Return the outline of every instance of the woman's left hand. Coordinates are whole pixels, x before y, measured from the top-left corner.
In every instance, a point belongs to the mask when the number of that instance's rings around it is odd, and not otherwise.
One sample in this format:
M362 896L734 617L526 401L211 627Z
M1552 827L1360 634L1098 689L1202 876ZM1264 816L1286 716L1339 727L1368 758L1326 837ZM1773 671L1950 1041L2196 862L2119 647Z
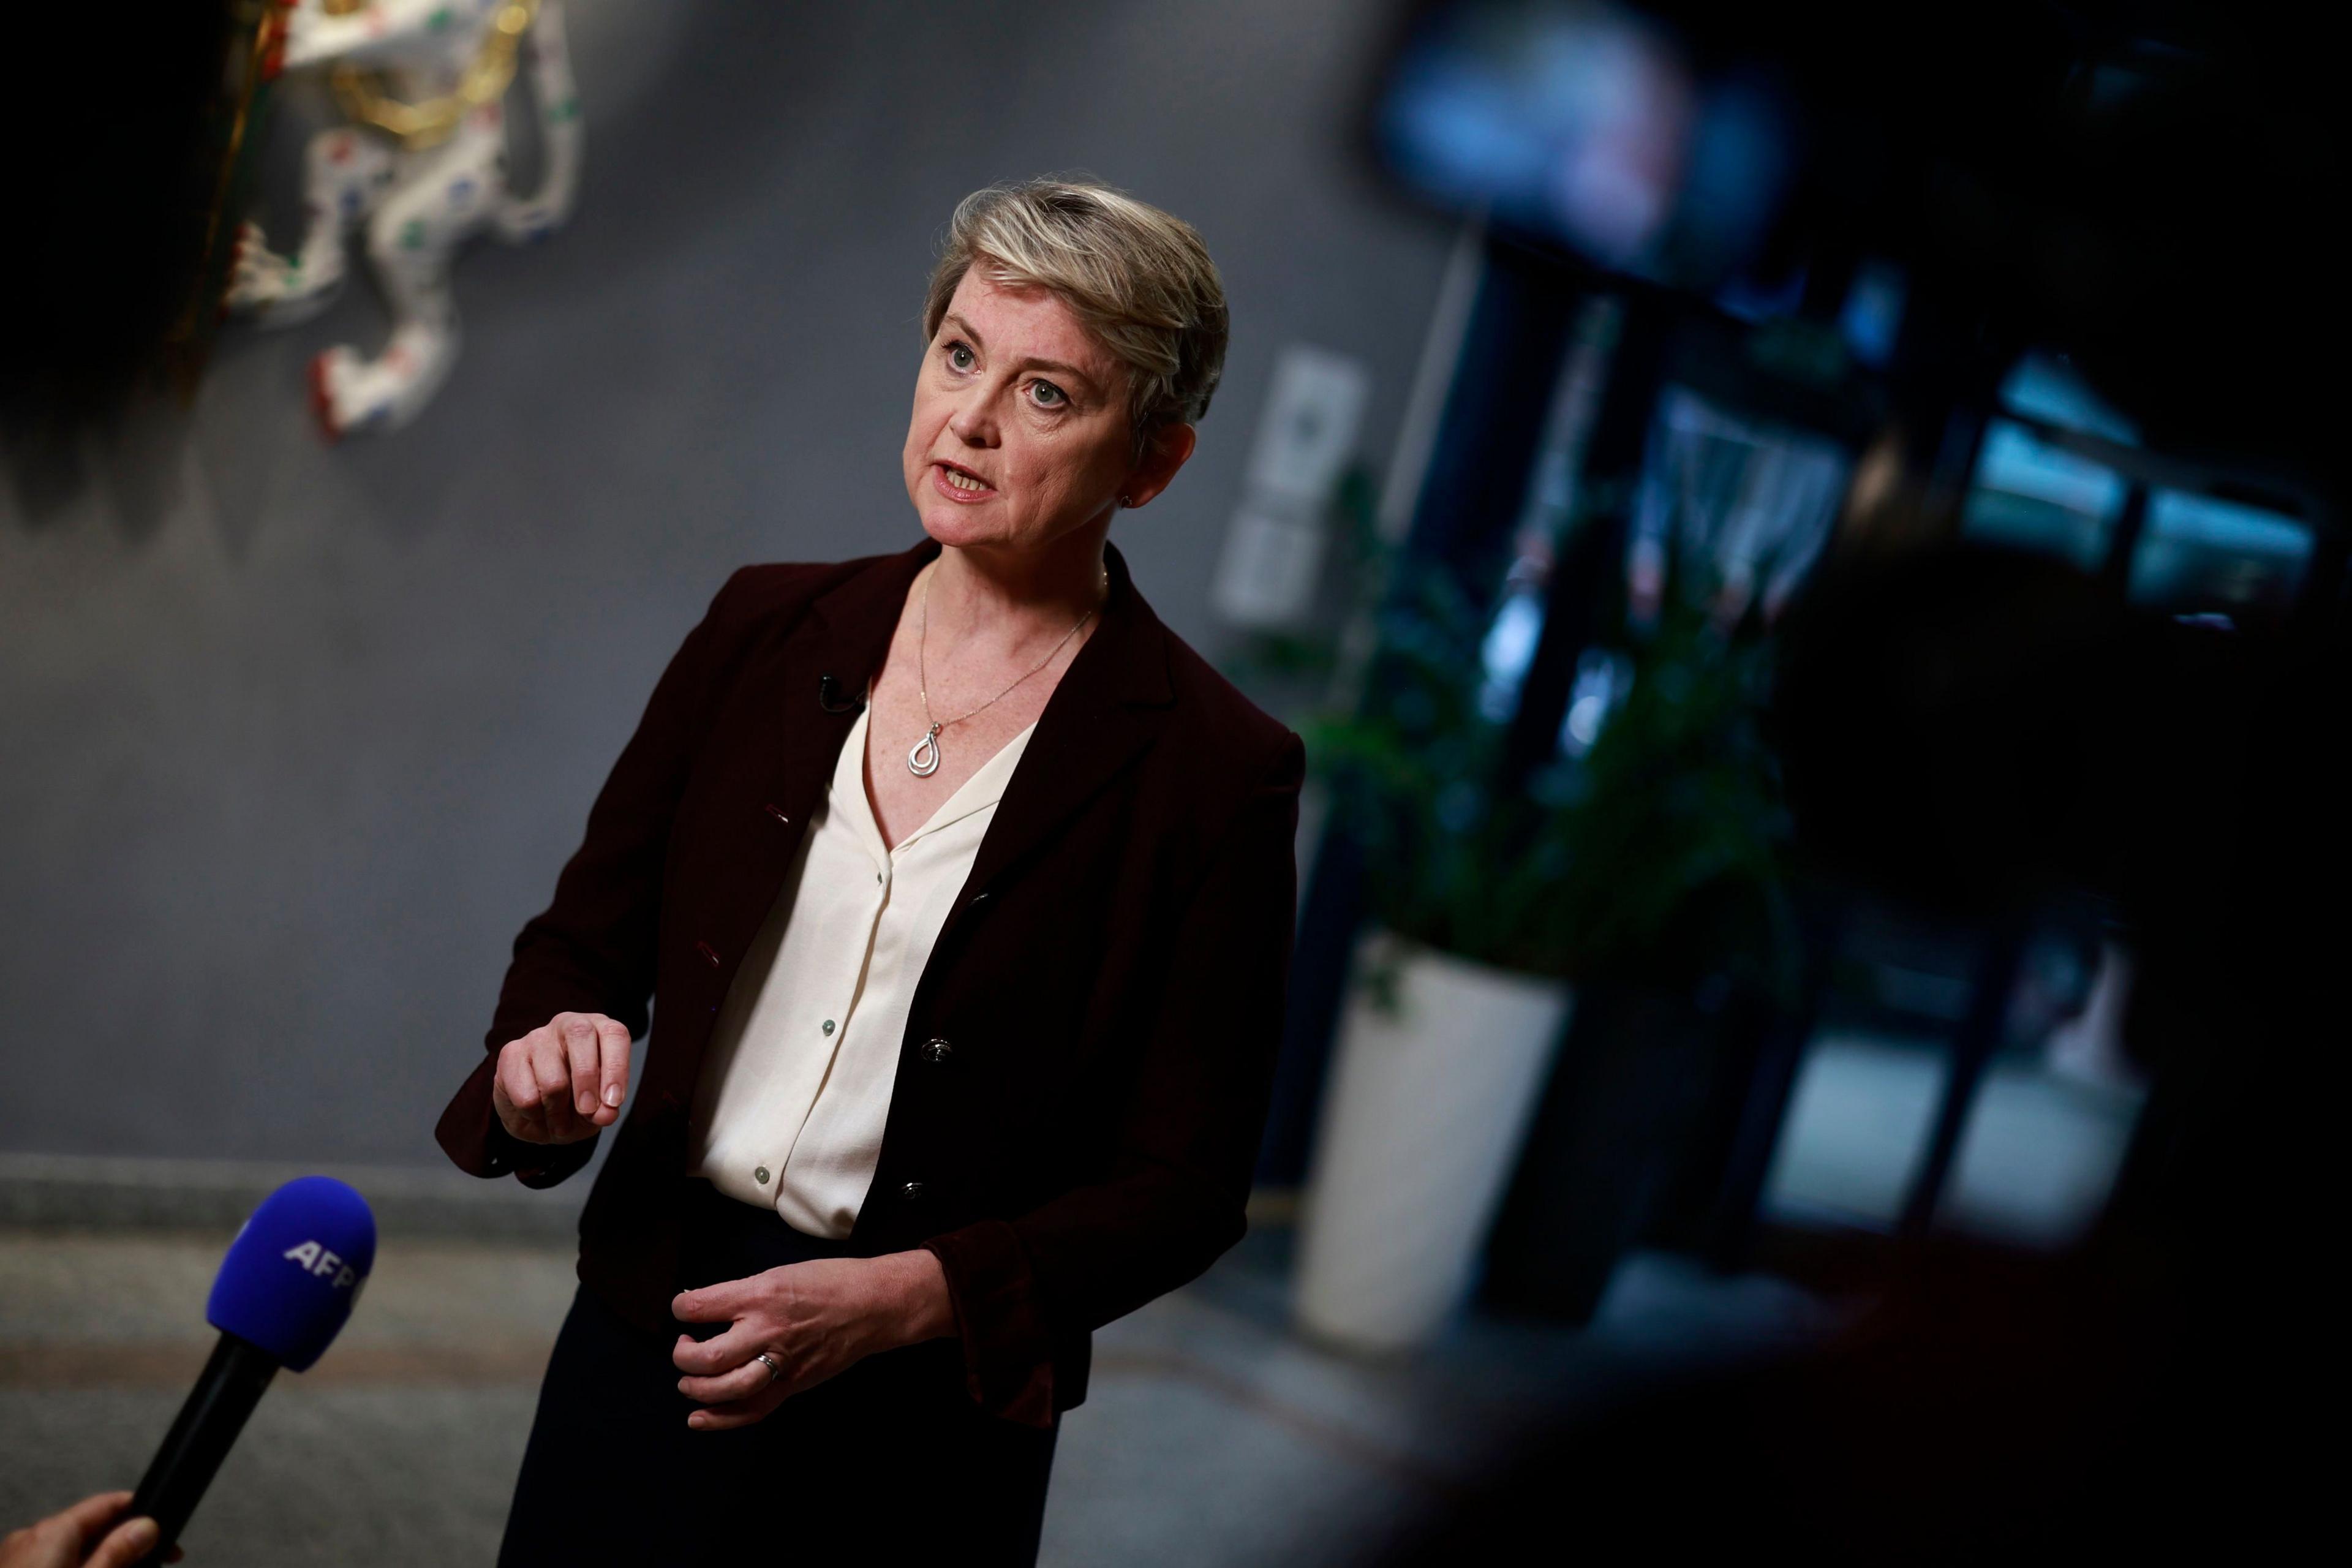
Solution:
M672 1313L682 1322L731 1322L725 1331L700 1342L681 1333L673 1352L682 1394L706 1406L689 1415L689 1427L716 1430L751 1425L764 1418L788 1398L837 1374L870 1354L953 1332L953 1318L944 1273L935 1254L920 1249L873 1258L815 1259L680 1293L673 1300ZM777 1365L775 1373L757 1358L764 1351Z

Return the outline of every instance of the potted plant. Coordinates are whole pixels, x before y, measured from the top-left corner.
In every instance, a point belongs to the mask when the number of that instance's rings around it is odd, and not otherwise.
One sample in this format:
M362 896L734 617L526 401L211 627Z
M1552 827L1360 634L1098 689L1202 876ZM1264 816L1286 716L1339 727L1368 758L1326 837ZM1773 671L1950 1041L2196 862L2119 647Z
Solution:
M1341 1018L1304 1205L1295 1312L1308 1333L1363 1352L1400 1351L1426 1340L1466 1293L1473 1264L1571 1004L1560 952L1546 925L1564 843L1544 830L1548 806L1523 792L1495 790L1503 730L1478 710L1479 616L1447 577L1433 573L1391 602L1365 699L1354 713L1308 726L1309 750L1336 814L1365 850L1371 917Z
M1653 625L1624 629L1631 678L1623 699L1585 756L1554 769L1556 858L1569 868L1554 890L1555 935L1580 985L1580 1004L1493 1226L1486 1257L1485 1297L1496 1305L1581 1321L1594 1310L1621 1252L1661 1224L1706 1246L1717 1241L1727 1161L1766 1037L1794 1005L1802 949L1787 859L1789 831L1775 756L1762 731L1772 648L1758 624L1727 626L1699 604L1670 602Z
M1622 703L1581 754L1559 756L1525 780L1503 776L1504 725L1483 709L1478 672L1485 620L1444 574L1429 573L1391 601L1366 697L1355 712L1309 727L1310 751L1339 818L1365 850L1370 919L1341 1020L1304 1208L1295 1310L1304 1330L1328 1342L1378 1352L1423 1342L1462 1300L1547 1081L1571 1008L1572 984L1685 995L1727 987L1779 994L1793 970L1794 937L1780 858L1784 835L1770 757L1758 732L1766 658L1761 639L1676 605L1633 637Z

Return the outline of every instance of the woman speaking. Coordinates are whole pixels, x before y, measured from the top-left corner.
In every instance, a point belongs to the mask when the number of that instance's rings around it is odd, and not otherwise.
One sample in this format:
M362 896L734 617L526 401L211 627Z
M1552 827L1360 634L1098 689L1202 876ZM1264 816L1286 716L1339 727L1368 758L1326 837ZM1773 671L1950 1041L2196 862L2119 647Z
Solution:
M1091 1330L1196 1276L1238 1237L1280 1022L1291 931L1300 742L1234 690L1152 614L1107 537L1117 510L1148 505L1182 468L1221 371L1228 320L1217 271L1188 225L1106 187L1037 180L979 192L959 205L933 275L902 469L926 539L911 550L831 565L761 564L736 572L673 658L603 789L548 908L520 932L481 1062L440 1120L438 1140L461 1168L545 1187L582 1168L603 1128L620 1127L582 1217L581 1287L551 1359L501 1550L501 1564L724 1563L842 1547L869 1561L1034 1562L1058 1415L1084 1397ZM635 1105L626 1107L630 1052L659 1001Z

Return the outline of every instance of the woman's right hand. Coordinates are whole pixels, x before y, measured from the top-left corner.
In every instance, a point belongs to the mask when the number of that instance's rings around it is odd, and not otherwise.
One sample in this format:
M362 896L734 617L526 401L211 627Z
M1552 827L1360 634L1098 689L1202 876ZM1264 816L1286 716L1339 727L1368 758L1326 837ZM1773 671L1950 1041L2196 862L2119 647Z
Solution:
M627 1088L632 1034L623 1024L600 1014L567 1012L501 1047L492 1082L493 1105L503 1126L517 1139L532 1143L561 1144L579 1142L617 1121Z

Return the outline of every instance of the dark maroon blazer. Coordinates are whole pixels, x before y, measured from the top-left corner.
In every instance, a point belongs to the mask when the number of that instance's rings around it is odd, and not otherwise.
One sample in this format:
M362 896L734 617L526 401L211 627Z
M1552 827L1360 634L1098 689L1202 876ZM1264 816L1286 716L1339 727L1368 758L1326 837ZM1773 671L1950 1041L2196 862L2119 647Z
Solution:
M903 1040L879 1163L852 1238L870 1254L927 1247L944 1266L974 1399L1006 1417L1041 1425L1084 1397L1091 1330L1194 1278L1239 1237L1280 1026L1294 914L1294 836L1304 751L1297 737L1249 703L1156 617L1113 550L1102 617L1048 701L918 984ZM672 660L591 811L583 841L560 875L551 904L519 934L481 1061L442 1116L436 1135L461 1169L546 1187L583 1167L593 1141L551 1148L512 1140L491 1109L490 1073L499 1047L567 1010L606 1014L649 1037L641 1082L582 1216L581 1279L617 1313L652 1331L670 1331L688 1114L714 1016L754 935L776 899L871 677L878 673L913 575L940 548L928 540L907 552L830 565L761 565L736 572Z

